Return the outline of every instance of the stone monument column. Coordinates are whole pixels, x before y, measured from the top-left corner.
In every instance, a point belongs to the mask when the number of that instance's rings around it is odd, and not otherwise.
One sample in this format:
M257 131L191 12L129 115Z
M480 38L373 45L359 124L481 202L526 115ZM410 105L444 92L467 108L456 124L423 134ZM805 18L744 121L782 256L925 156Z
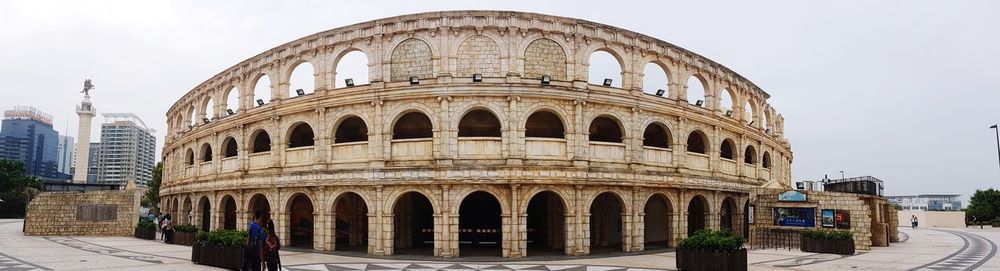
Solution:
M77 141L75 152L77 157L73 179L73 183L86 183L89 165L89 149L91 130L91 122L96 113L96 109L90 101L89 90L93 87L90 83L90 79L85 82L85 95L81 104L76 107L76 112L79 117Z

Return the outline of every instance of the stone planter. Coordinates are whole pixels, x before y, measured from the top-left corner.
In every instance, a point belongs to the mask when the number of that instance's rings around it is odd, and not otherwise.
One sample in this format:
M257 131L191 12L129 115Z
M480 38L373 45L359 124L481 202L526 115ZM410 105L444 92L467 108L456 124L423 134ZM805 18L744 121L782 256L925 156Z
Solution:
M747 249L741 249L736 252L726 252L703 250L677 249L676 265L679 270L707 270L730 271L743 271L747 270Z
M802 237L800 240L800 247L801 251L806 252L825 253L845 255L853 255L855 252L855 245L853 239L819 239Z
M135 231L135 237L142 239L152 240L155 239L156 235L156 229L154 228L136 228Z
M228 247L209 245L205 245L201 243L194 243L192 251L192 262L199 264L234 270L238 270L242 267L243 259L243 246L232 247Z
M175 244L190 246L194 244L195 238L195 233L193 232L175 232L173 238L172 243Z
M1000 221L993 221L995 222L991 222L991 226L995 228L1000 228Z

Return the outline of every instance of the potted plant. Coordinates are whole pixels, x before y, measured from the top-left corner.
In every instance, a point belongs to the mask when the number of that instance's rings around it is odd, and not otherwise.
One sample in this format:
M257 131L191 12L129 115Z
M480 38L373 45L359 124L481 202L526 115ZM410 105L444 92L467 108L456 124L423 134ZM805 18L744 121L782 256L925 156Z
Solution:
M743 271L747 270L747 251L743 246L744 238L727 231L702 230L697 232L693 235L680 241L676 252L677 254L676 260L677 268L681 270L724 270Z
M141 219L138 223L135 229L135 237L143 239L151 240L155 239L156 233L156 225L152 221Z
M800 243L801 250L805 252L828 253L846 255L853 255L855 252L855 246L852 232L844 230L825 230L807 229L800 231L801 238Z
M1000 217L996 218L994 218L991 222L991 226L995 228L1000 228Z
M193 246L192 253L192 262L200 264L230 269L240 269L242 264L243 254L243 250L247 237L247 231L235 230L218 229L210 232L199 232L196 236L196 240Z
M188 224L180 225L174 227L175 232L173 239L173 243L176 244L191 246L195 240L195 235L198 230L196 226Z

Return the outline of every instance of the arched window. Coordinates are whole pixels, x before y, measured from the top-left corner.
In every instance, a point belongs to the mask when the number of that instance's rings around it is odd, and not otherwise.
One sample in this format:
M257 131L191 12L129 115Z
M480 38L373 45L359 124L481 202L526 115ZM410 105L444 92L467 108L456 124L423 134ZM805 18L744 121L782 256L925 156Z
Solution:
M315 89L315 71L313 65L308 62L302 62L293 69L289 79L289 92L288 97L297 97L297 89L302 89L304 94L313 93Z
M359 116L351 116L341 122L336 129L334 143L363 142L368 140L368 131L365 123Z
M756 153L755 149L752 145L748 145L745 150L744 155L744 162L747 164L755 164L756 162Z
M623 141L621 128L615 120L605 116L599 116L592 121L589 127L589 140L592 141L607 142L620 143Z
M261 76L256 83L253 91L255 100L254 103L256 104L258 99L264 103L268 103L271 99L272 95L271 90L271 81L267 75L261 75Z
M234 157L238 155L238 148L236 140L232 137L227 137L224 141L224 156L225 158Z
M393 128L393 139L431 138L433 136L432 129L432 124L429 118L421 112L408 112L397 120Z
M621 78L622 68L617 58L605 51L594 51L589 58L589 66L588 83L598 85L604 84L605 79L611 79L612 81L610 86L620 88L621 86Z
M687 150L688 152L704 154L706 153L706 139L703 133L699 131L694 131L689 134L687 141Z
M658 90L664 90L659 96L668 96L667 91L669 91L669 81L666 70L661 66L655 63L647 63L644 68L643 75L643 92L647 94L652 94L656 95Z
M762 159L762 167L764 168L771 169L772 164L771 162L771 158L769 152L765 151L763 154Z
M748 101L747 101L744 106L744 114L743 114L745 122L749 123L753 122L753 108L750 102Z
M697 104L697 101L702 100L702 106L707 106L704 104L707 91L703 82L697 75L689 77L687 84L687 99L690 104Z
M369 76L368 59L365 53L360 51L351 51L340 58L336 64L336 74L337 82L335 82L335 87L338 88L347 87L347 80L350 79L354 85L360 85L369 84Z
M232 110L235 112L236 111L241 107L239 99L239 91L236 87L232 87L226 94L226 109Z
M556 138L565 138L564 126L561 119L554 113L547 111L537 111L529 116L525 125L525 136L528 137Z
M671 140L670 135L666 128L659 124L654 123L647 126L643 134L643 145L646 146L664 148L669 148L669 144Z
M734 117L735 112L733 108L734 104L734 96L732 92L729 88L723 88L720 92L721 97L720 98L720 110L725 113L730 117Z
M731 139L724 139L720 147L720 157L725 159L734 160L735 158L735 145Z
M253 146L251 153L268 152L271 150L271 141L267 132L263 130L257 130L252 137Z
M288 147L291 148L301 147L314 146L314 136L312 128L308 124L304 123L298 123L292 127L291 132L288 138Z
M201 148L202 157L202 161L205 162L209 162L213 160L213 155L211 145L208 143L204 143Z
M188 149L186 155L186 161L187 165L194 165L194 153L192 149Z
M458 137L501 137L501 126L499 120L489 111L481 109L469 111L460 121L458 127Z
M187 117L188 118L188 122L187 124L191 126L196 126L197 124L197 120L195 114L195 109L193 105L188 111L186 118Z
M205 113L205 118L211 119L209 120L215 119L215 110L214 101L210 98L209 98L205 105L204 111Z

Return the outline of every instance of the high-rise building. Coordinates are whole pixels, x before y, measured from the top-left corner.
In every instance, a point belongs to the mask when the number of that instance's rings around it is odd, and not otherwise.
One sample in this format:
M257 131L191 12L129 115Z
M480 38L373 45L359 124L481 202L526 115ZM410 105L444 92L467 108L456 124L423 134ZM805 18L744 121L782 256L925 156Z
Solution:
M59 142L58 133L52 128L52 116L33 107L23 106L18 106L4 112L4 117L0 126L0 158L23 161L25 165L26 174L46 180L63 180L68 179L68 175L61 174L59 170L58 149Z
M155 143L154 130L148 128L136 115L129 113L106 113L102 115L106 121L101 126L101 140L98 161L98 174L97 183L125 185L127 181L134 180L139 186L145 186L152 178L152 172L155 160Z
M86 182L91 184L98 183L99 173L100 166L99 155L101 148L101 143L95 142L89 143L88 164L87 174L86 178Z
M75 142L73 137L60 135L58 137L58 152L57 156L58 164L58 171L63 174L71 175L74 173L72 172L74 153L74 149Z

